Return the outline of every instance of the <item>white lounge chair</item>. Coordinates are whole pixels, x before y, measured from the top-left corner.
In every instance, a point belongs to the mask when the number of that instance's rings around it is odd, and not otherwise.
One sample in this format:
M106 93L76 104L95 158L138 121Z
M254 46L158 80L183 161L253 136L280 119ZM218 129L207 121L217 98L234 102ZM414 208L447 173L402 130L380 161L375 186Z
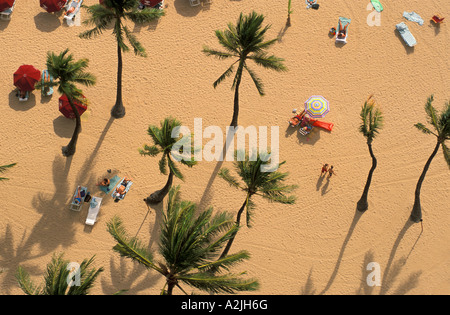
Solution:
M93 196L90 203L89 210L85 223L85 224L90 225L94 225L94 224L97 220L97 216L99 212L101 206L102 200L102 198Z
M80 11L81 6L83 2L83 0L70 0L66 5L65 7L67 15L66 13L64 16L64 18L68 20L73 20L78 12ZM72 9L73 7L73 11L69 13L67 13L68 11Z
M20 101L27 101L29 98L29 93L31 92L27 91L25 93L25 97L22 98L20 95L20 91L18 96L19 100Z
M416 46L417 42L416 40L410 31L407 25L403 22L400 23L396 25L396 27L397 30L400 34L405 43L410 47Z
M76 189L71 202L70 209L76 211L80 211L85 198L87 193L87 189L86 187L78 186ZM78 190L81 193L79 194L78 195Z
M190 5L193 6L197 6L201 4L200 1L201 0L188 0L190 1Z
M11 15L14 9L15 3L16 2L15 0L12 7L5 10L1 12L0 11L0 15L1 19L5 20L9 20L11 19Z

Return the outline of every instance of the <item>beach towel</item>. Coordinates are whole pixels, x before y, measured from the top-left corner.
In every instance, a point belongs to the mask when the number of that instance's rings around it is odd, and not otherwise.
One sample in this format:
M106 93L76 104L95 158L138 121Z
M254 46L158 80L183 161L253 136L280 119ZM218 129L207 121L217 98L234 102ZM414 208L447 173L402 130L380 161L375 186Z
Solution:
M108 187L104 186L99 186L100 190L107 194L115 187L120 180L121 179L120 177L116 175L110 181L110 185Z
M413 11L414 12L408 12L404 11L403 16L404 17L408 20L413 22L417 22L418 24L422 26L424 24L424 20L418 14Z
M379 1L380 0L371 0L372 5L377 12L379 12L383 11L383 7Z
M417 43L416 39L414 37L407 26L404 22L402 22L398 24L397 23L396 28L407 45L411 47L415 46Z

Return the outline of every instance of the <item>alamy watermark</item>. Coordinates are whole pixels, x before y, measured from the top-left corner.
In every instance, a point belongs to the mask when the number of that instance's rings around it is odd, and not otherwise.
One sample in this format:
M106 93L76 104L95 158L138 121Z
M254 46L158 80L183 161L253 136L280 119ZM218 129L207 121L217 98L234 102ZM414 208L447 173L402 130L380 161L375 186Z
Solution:
M71 262L67 265L66 270L70 271L66 279L66 281L69 287L76 286L80 286L81 284L81 275L80 264L76 262Z
M221 161L244 161L248 155L249 161L256 161L258 155L264 163L261 167L261 172L272 172L277 170L279 163L279 126L270 126L270 147L269 144L269 126L250 126L246 127L238 126L237 127L227 126L225 132L218 126L208 126L203 129L203 123L201 118L195 118L194 121L194 133L186 126L179 126L173 129L171 137L175 139L181 138L173 145L171 153L174 158L179 161ZM205 143L204 144L204 140L209 140ZM233 154L236 150L237 154Z
M372 4L372 3L369 2L366 8L366 10L371 11L367 17L367 24L372 27L373 26L381 26L381 13L375 10Z

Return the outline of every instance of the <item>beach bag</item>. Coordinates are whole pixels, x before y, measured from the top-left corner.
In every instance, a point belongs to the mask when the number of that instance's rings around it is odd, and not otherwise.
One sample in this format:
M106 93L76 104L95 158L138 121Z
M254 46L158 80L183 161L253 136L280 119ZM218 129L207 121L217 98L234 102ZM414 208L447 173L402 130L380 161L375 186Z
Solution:
M317 4L313 4L311 7L316 10L319 8L319 4L315 3Z

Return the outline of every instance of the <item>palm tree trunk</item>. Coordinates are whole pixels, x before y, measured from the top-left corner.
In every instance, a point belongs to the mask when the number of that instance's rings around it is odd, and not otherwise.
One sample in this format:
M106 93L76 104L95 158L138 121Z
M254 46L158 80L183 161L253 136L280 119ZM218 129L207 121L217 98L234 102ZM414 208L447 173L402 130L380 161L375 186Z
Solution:
M361 211L362 212L366 211L368 208L368 194L371 183L373 173L377 166L377 160L373 152L371 143L368 143L369 152L372 159L372 166L369 172L365 187L362 195L360 199L357 204L357 210Z
M74 155L76 151L76 143L77 145L78 136L81 130L81 122L80 115L73 101L72 97L68 96L68 100L71 107L75 115L76 125L71 139L68 145L62 148L62 152L63 156L68 157Z
M239 107L239 89L241 81L242 73L242 67L240 63L239 69L237 71L238 75L235 86L234 105L232 121L230 125L232 127L237 127L238 123Z
M118 63L117 76L117 87L116 98L116 102L114 106L111 111L111 116L115 118L121 118L125 116L125 109L123 105L122 98L122 70L123 66L122 61L122 53L121 48L118 43L117 46Z
M247 197L239 210L237 216L235 225L239 227L242 214L248 203L250 197L248 194ZM235 238L237 231L228 241L228 242L220 257L218 258L220 259L224 258L228 253L232 245Z
M411 220L417 223L421 221L422 219L422 214L420 200L420 193L422 184L429 167L438 150L441 143L438 139L438 141L433 152L427 161L425 165L421 175L417 183L415 193L415 199L412 211L410 217Z
M172 171L170 169L168 178L166 183L164 187L160 190L158 190L154 192L144 200L146 203L151 204L157 204L161 202L168 193L172 185L174 175Z

